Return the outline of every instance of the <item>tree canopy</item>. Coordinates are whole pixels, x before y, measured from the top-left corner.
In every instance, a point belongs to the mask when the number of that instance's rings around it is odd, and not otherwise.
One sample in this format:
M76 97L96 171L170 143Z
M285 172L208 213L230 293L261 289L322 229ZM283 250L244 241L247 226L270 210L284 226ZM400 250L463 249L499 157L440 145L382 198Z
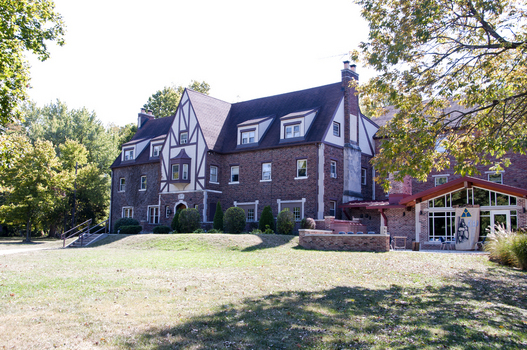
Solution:
M155 117L160 118L169 116L175 113L181 97L185 88L182 86L173 86L171 87L165 87L153 94L143 106L145 109L152 110ZM192 80L188 87L193 90L208 95L211 86L204 81L200 82Z
M383 138L381 149L373 161L380 178L385 179L389 173L396 173L395 180L402 180L407 174L423 181L432 170L440 170L453 166L455 171L463 175L477 173L477 164L490 165L492 169L499 170L510 163L507 157L508 151L525 153L527 146L527 0L355 0L362 8L362 16L368 21L370 29L369 38L352 57L377 70L380 74L365 84L358 87L366 105L374 108L376 117L385 114L387 109L377 101L393 106L395 116L378 134Z
M54 11L54 2L50 0L0 0L0 59L0 132L3 132L5 126L16 119L18 113L17 107L21 101L25 100L30 78L28 64L24 55L27 51L35 54L42 62L50 56L47 47L47 42L56 41L59 45L63 45L64 25L61 16Z

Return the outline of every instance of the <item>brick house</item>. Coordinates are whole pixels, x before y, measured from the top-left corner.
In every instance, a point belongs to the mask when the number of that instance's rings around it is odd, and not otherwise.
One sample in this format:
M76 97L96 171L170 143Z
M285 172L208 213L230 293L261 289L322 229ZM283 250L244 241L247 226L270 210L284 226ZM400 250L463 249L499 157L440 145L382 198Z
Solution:
M110 219L111 226L120 217L132 217L140 221L144 232L151 232L156 225L170 225L175 211L181 208L198 208L204 223L212 223L217 202L221 203L223 210L235 206L243 208L248 222L258 222L264 207L270 205L275 217L283 208L290 208L298 222L305 217L320 219L330 215L340 217L339 205L355 200L371 200L373 191L370 160L374 154L374 135L379 127L360 113L357 98L349 84L352 79L359 79L354 67L345 62L340 82L304 90L232 104L188 89L184 91L178 108L173 116L159 119L143 110L138 114L138 130L132 140L123 145L121 154L112 165L112 189Z

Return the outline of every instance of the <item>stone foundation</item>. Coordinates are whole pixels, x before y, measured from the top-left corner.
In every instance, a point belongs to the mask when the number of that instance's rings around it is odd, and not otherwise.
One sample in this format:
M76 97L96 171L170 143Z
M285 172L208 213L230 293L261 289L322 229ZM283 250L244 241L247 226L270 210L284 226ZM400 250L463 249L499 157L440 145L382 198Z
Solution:
M307 249L326 250L353 251L376 252L386 252L390 250L390 236L381 234L335 234L330 230L325 230L315 229L317 230L299 229L299 245Z

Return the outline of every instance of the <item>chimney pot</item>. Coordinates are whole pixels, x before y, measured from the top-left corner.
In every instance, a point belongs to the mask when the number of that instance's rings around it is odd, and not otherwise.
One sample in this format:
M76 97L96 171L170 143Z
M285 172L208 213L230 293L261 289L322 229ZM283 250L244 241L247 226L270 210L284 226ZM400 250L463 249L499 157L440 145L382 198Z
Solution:
M148 111L148 115L153 115L153 111L149 109Z
M354 64L349 67L353 72L356 72L356 65Z
M145 108L141 108L141 113L144 114L146 113L146 109Z
M342 62L344 63L344 69L350 69L350 63L351 62L347 61Z

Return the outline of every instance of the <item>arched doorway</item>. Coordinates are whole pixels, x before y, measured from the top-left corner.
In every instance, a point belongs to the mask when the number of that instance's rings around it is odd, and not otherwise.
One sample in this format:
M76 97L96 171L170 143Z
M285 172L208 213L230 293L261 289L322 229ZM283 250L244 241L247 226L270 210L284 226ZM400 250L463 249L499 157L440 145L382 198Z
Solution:
M177 204L175 208L176 211L185 209L188 207L185 204L181 203L179 204Z

